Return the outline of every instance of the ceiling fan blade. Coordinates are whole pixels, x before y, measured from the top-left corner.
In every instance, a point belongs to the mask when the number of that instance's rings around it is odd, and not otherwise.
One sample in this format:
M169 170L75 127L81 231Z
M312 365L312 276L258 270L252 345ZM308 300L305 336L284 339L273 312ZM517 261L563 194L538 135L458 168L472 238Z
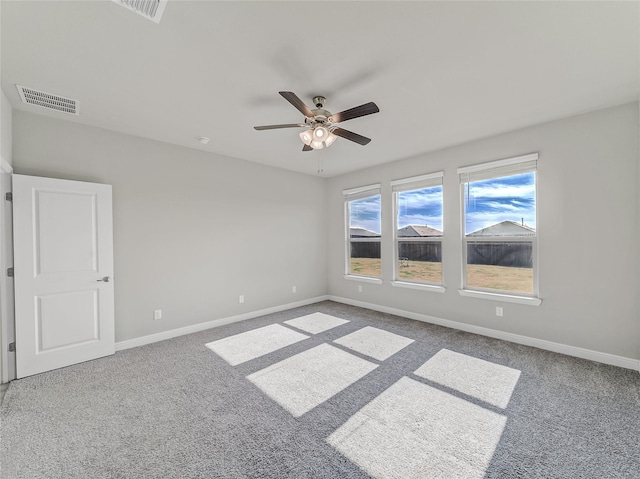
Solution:
M268 130L272 129L289 128L304 127L307 125L303 124L278 124L280 125L275 125L255 126L254 129L257 130Z
M371 139L350 131L337 127L333 129L332 128L331 132L336 135L349 140L357 143L363 146L368 144L371 140Z
M337 123L349 120L355 118L364 116L372 114L379 112L379 109L375 103L371 102L337 113L332 115L328 120L333 123Z
M302 149L303 153L305 151L311 151L314 149L310 146L305 144Z
M313 118L314 115L307 105L293 92L282 91L278 93L288 101L306 117Z

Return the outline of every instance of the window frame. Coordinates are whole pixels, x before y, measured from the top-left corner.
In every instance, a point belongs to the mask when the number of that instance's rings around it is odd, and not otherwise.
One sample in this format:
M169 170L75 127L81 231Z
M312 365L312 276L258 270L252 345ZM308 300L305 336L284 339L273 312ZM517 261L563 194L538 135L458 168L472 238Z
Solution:
M346 279L378 284L382 284L382 206L381 183L343 190L344 204L344 234L345 238L344 261L344 278ZM380 237L362 238L351 238L350 229L350 205L352 201L367 198L374 196L380 196ZM381 270L380 277L355 274L350 272L351 256L351 243L354 242L376 242L380 243L381 259Z
M542 301L539 295L539 229L538 186L538 152L525 155L458 168L460 188L461 222L461 244L462 248L461 277L461 288L458 293L463 296L473 297L513 303L526 304L538 306ZM476 239L467 237L466 224L465 186L475 181L512 176L530 172L534 172L535 208L536 223L535 236L486 236ZM498 289L471 287L467 284L467 273L468 245L478 242L505 242L512 243L521 242L532 243L533 292L531 294Z
M402 242L418 242L431 243L440 242L442 250L444 243L444 224L443 227L443 235L439 237L412 237L401 240L398 236L398 226L399 193L423 189L438 186L442 186L442 197L443 223L444 221L444 170L432 173L400 179L391 181L393 218L393 274L392 285L394 286L443 293L446 291L445 285L444 264L444 251L442 262L442 274L440 283L403 279L399 278L399 244Z

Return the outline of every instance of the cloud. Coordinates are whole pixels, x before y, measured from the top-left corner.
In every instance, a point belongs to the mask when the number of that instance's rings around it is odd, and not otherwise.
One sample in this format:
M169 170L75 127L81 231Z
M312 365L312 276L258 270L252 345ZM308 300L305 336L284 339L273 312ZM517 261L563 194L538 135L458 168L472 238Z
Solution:
M442 186L437 186L419 190L415 190L398 193L398 206L401 208L421 208L437 206L438 204L441 209L442 201Z
M381 228L381 222L380 218L381 206L381 200L380 195L374 196L352 201L351 200L349 209L350 213L350 227L356 227L363 228L380 234Z
M470 198L511 198L515 200L529 198L535 198L535 173L530 173L520 174L511 176L485 180L469 183L468 189L464 194L468 193Z
M536 228L535 195L535 173L527 173L512 176L473 182L469 184L469 189L465 191L465 211L466 233L471 232L507 220L519 223L524 220L525 224L531 227Z
M471 199L476 198L535 198L535 185L510 185L494 183L494 184L476 186L472 184L469 190L469 196Z
M482 202L482 209L486 211L501 212L527 212L531 210L531 205L520 202L509 202L491 201ZM479 209L477 206L471 211Z
M442 229L442 204L443 200L442 193L442 186L435 186L421 189L401 192L398 193L398 228L410 225L427 225L438 229Z

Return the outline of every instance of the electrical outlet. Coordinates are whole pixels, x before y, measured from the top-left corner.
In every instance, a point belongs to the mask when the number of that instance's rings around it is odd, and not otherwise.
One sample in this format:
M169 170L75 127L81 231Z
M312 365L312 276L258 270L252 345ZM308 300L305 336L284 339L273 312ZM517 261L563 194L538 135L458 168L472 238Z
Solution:
M501 317L503 317L503 307L496 307L496 316Z
M244 299L244 295L240 295L239 298L239 302L240 304L244 303L245 297Z
M361 293L362 293L363 289L362 285L358 285L358 292Z
M158 320L162 318L162 311L160 310L154 310L154 320Z
M297 292L297 288L296 286L292 286L292 293L296 293Z

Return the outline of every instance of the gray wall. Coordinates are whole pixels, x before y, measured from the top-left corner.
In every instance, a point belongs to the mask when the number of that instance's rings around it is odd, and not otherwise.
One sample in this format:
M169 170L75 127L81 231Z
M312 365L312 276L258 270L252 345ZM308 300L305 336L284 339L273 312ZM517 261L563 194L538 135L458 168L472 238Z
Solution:
M2 89L0 89L0 155L11 165L12 163L12 109L7 97Z
M114 219L117 340L123 340L326 294L333 295L632 358L640 358L640 334L638 296L640 289L640 194L638 104L633 103L554 122L325 180L18 111L13 111L13 164L17 173L109 183L114 186ZM538 175L538 217L541 307L507 304L459 296L461 280L458 167L538 151L540 155ZM445 170L445 235L443 250L446 293L441 294L391 287L391 195L389 180L436 171ZM342 189L382 182L383 202L383 285L363 284L363 293L357 293L358 283L342 278L344 245ZM163 320L152 321L152 309L163 309ZM495 305L504 306L504 318L495 317ZM238 305L238 294L246 294L246 303ZM608 261L591 261L607 255ZM299 293L290 293L295 284Z
M15 173L111 184L113 188L116 319L116 340L123 340L323 295L327 291L325 182L321 179L242 161L19 111L13 111L13 164ZM153 309L163 309L163 320L153 321ZM239 294L245 294L245 304L238 303ZM297 286L297 294L292 293L292 285Z
M639 192L638 103L633 103L525 129L333 178L328 181L329 273L329 294L460 322L632 358L639 358L640 336L638 299L638 270ZM459 296L462 279L461 250L460 192L457 173L457 167L526 154L539 151L538 184L539 289L542 306L510 304ZM392 214L390 180L444 170L444 220L443 263L446 292L442 294L392 287ZM344 238L342 189L378 183L382 184L383 285L363 283L363 293L357 293L358 282L343 279ZM495 317L496 305L504 306L504 318Z

